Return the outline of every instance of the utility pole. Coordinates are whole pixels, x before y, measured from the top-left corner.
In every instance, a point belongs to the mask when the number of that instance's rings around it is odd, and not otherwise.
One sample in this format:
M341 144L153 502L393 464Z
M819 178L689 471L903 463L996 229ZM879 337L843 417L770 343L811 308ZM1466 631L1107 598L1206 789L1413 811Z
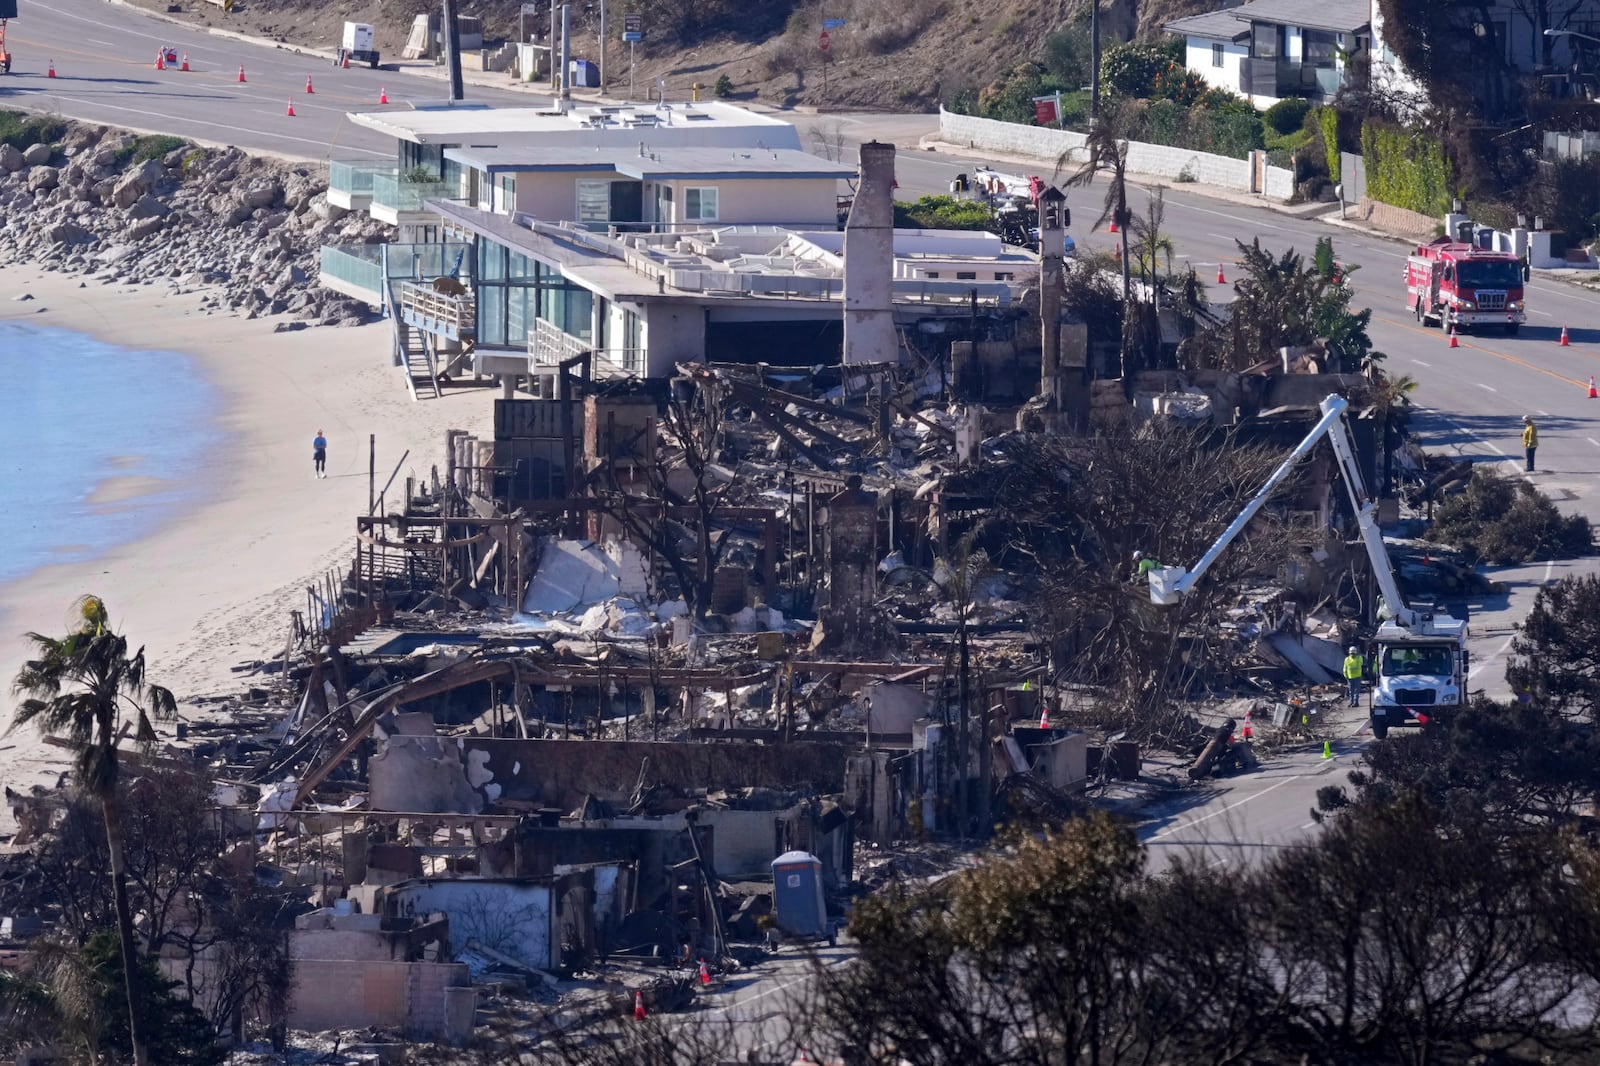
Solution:
M605 96L607 84L607 55L608 49L606 0L599 0L599 42L600 46L599 65L600 95Z
M450 87L450 99L453 103L464 100L464 89L460 55L460 38L457 17L456 0L443 0L443 32L445 56Z
M550 28L548 42L549 46L548 50L551 80L550 85L552 92L557 92L560 88L558 65L559 15L559 9L558 0L551 0L550 13Z
M1091 93L1089 117L1091 127L1098 122L1099 115L1100 91L1101 75L1100 71L1101 63L1100 27L1099 20L1099 0L1090 0L1091 67Z
M560 58L561 68L559 76L560 94L561 99L566 102L570 97L570 35L569 4L563 3L560 9L560 25L561 29L560 46Z

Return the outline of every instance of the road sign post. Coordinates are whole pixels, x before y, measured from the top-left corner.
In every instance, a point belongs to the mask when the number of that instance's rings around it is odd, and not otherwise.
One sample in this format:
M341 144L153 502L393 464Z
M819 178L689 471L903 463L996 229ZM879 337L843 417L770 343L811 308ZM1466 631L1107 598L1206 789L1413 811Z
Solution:
M632 101L634 96L635 47L643 39L642 22L642 16L638 14L626 14L624 18L624 26L623 41L629 44L629 80L628 99Z
M828 97L827 77L828 57L830 46L830 36L827 29L822 29L819 38L819 47L821 52L823 91L823 100L826 101Z

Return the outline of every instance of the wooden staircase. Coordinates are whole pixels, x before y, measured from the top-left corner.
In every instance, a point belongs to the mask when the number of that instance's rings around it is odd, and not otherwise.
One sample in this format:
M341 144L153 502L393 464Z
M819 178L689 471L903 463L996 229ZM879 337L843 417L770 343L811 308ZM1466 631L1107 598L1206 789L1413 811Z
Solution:
M426 334L409 326L399 312L399 303L395 289L397 282L390 280L388 287L389 313L395 336L394 363L403 369L408 390L414 400L440 397L442 393L438 379L436 360Z

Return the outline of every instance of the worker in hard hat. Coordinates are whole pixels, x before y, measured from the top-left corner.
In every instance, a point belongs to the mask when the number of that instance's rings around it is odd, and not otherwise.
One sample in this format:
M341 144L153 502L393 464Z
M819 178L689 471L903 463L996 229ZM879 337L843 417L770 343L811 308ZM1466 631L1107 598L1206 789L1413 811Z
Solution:
M1135 580L1142 578L1148 578L1149 573L1161 568L1161 564L1153 558L1149 558L1141 551L1136 550L1133 554L1132 558L1135 564Z
M1538 432L1532 416L1525 415L1523 419L1524 427L1522 437L1523 446L1525 450L1526 472L1535 472L1535 455L1538 445Z
M1358 647L1353 645L1347 649L1347 655L1343 664L1343 673L1348 685L1349 706L1355 707L1360 705L1362 677L1365 671L1365 663Z

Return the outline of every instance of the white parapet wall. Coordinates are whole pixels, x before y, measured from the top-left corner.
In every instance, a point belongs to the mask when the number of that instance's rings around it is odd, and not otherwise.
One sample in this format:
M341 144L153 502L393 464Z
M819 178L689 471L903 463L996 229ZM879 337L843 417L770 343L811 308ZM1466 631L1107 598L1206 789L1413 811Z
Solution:
M1246 192L1257 192L1271 199L1287 201L1294 195L1293 173L1284 168L1262 165L1259 189L1255 185L1252 160L1141 142L1128 142L1127 164L1131 173L1163 178L1175 182L1191 182ZM984 151L1035 158L1054 166L1064 153L1069 155L1063 173L1072 171L1085 159L1086 134L955 114L940 107L940 139L947 143Z

